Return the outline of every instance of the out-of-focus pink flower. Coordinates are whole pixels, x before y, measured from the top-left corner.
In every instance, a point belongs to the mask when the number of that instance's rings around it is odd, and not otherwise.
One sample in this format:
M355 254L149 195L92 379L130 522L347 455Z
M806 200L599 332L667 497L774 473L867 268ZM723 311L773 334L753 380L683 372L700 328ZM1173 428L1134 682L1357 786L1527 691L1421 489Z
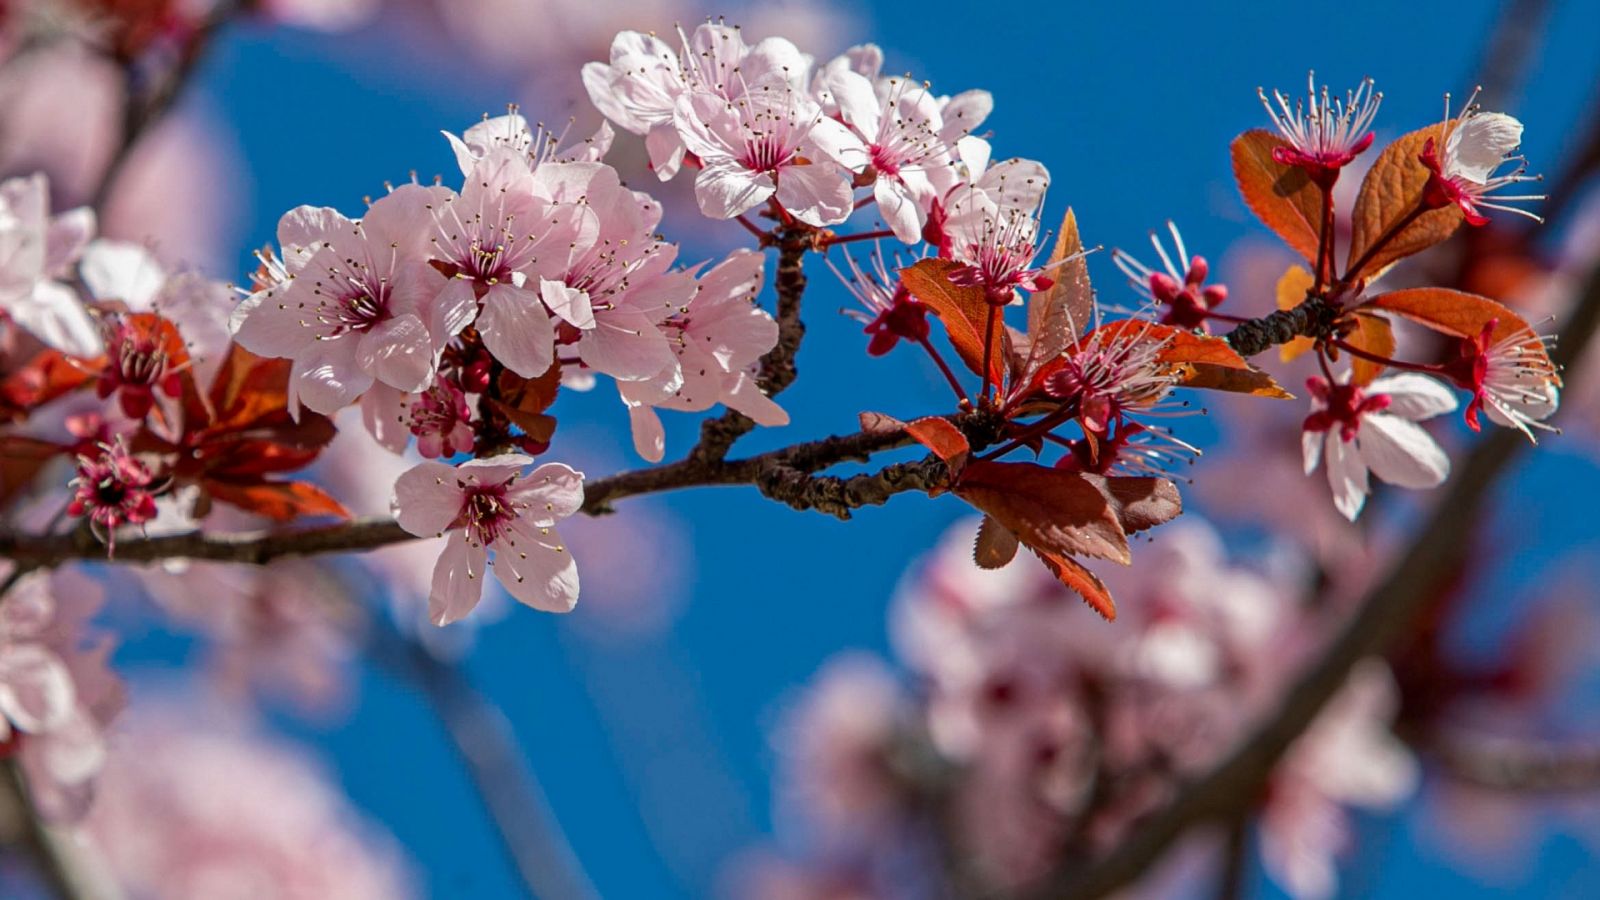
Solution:
M385 900L413 896L414 879L393 839L360 818L320 766L297 747L240 727L197 729L195 703L186 703L183 710L136 711L114 744L91 811L82 829L118 884L133 898L208 900L225 897L276 897L285 900Z
M911 708L902 688L884 665L869 655L835 656L814 678L803 697L788 711L774 738L785 761L780 775L785 793L816 823L821 833L847 839L846 834L866 839L890 823L902 796L893 768L894 747L910 724Z
M105 728L123 707L123 687L107 664L112 647L110 636L96 631L88 623L105 599L97 584L71 570L27 575L13 586L0 610L0 741L17 753L40 814L53 821L72 821L86 812L96 778L105 760Z
M95 231L95 215L86 207L51 215L48 182L43 174L0 181L0 321L9 320L50 346L75 356L97 356L103 345L99 332L79 296L63 282L71 279L71 269Z
M98 536L114 551L115 530L125 524L141 525L157 517L157 507L152 489L154 477L144 463L129 453L125 445L119 440L113 443L101 445L97 454L78 456L77 476L71 484L75 492L67 508L68 515L87 518Z
M553 528L556 522L575 513L583 503L582 474L558 463L547 463L525 474L533 459L517 454L470 460L457 467L427 461L404 473L396 483L395 511L401 527L418 536L450 535L435 567L429 617L438 625L450 624L469 613L478 603L492 550L497 578L512 596L531 607L552 612L570 612L578 597L578 573L571 555Z
M1268 872L1298 900L1321 900L1334 895L1338 883L1335 859L1349 840L1345 808L1390 809L1414 790L1419 776L1417 763L1405 746L1388 730L1398 704L1392 676L1381 662L1372 659L1354 669L1347 684L1292 747L1273 774L1261 818L1261 849Z
M236 694L253 689L280 693L314 713L336 709L347 689L344 667L354 654L350 599L335 577L313 561L291 559L260 569L229 564L176 561L140 570L141 581L162 610L183 624L204 633L215 645L211 660L221 687Z

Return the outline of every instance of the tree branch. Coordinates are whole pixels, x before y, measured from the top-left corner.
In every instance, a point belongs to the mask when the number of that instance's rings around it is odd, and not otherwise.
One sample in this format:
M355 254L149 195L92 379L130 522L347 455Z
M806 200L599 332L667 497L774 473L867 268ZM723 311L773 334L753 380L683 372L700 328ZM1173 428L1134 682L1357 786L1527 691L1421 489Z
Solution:
M856 506L883 503L893 494L936 486L938 470L927 462L893 465L875 474L844 479L811 477L811 473L845 461L865 461L876 453L907 446L913 441L903 433L859 432L808 442L739 460L704 461L691 458L660 466L628 471L586 483L582 512L593 516L610 512L614 501L627 497L697 486L751 484L800 509L818 509L836 515ZM52 567L78 559L130 563L176 558L264 564L276 558L366 550L415 539L391 518L373 517L322 526L225 534L198 531L118 540L113 558L86 528L56 535L0 534L0 556L26 568ZM987 445L999 429L993 412L965 412L945 417L968 434L975 447Z
M1246 357L1255 356L1275 346L1287 343L1297 337L1322 338L1331 334L1333 322L1340 312L1339 307L1318 296L1311 296L1291 309L1275 311L1261 318L1240 323L1224 337L1237 353Z
M779 329L778 342L762 360L757 381L768 397L773 397L791 385L797 377L795 359L803 339L805 327L801 318L801 303L807 282L803 269L803 257L813 246L814 237L809 230L784 229L778 236L779 262L774 279L777 301L775 318ZM755 427L754 420L730 408L719 416L708 419L702 423L700 440L687 456L689 460L712 463L721 461L736 441Z
M1514 429L1497 429L1474 448L1454 474L1448 490L1416 532L1417 536L1379 584L1370 590L1342 630L1292 686L1255 732L1210 772L1180 787L1172 802L1137 825L1118 846L1097 860L1061 868L1019 895L1030 898L1098 898L1129 884L1146 872L1175 840L1194 825L1225 819L1256 798L1280 759L1344 684L1352 667L1361 659L1382 652L1428 603L1434 586L1460 564L1480 509L1503 468L1526 446L1526 439ZM1590 276L1573 313L1562 330L1552 356L1559 367L1573 367L1600 325L1600 271L1598 267Z

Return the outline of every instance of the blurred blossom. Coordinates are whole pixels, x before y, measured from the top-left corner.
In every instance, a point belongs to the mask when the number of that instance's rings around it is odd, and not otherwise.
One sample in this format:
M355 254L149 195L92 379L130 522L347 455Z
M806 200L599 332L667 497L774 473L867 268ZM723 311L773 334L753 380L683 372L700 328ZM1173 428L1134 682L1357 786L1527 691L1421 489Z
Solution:
M1106 852L1141 817L1165 803L1185 777L1215 766L1274 704L1329 628L1321 612L1299 607L1300 591L1279 560L1263 570L1233 562L1219 534L1193 515L1157 534L1136 567L1104 572L1108 585L1123 601L1114 627L1102 622L1062 585L1027 560L989 571L972 564L971 524L956 526L900 587L892 623L897 649L916 677L918 695L902 692L885 668L851 655L832 661L780 731L785 791L822 832L808 847L826 873L858 857L836 848L869 846L839 835L871 835L873 852L915 853L923 829L941 829L947 848L982 883L1001 890L1022 888L1048 872L1065 853ZM1397 701L1391 677L1381 662L1368 661L1291 750L1273 777L1259 811L1261 846L1273 876L1297 897L1321 898L1330 891L1349 807L1385 809L1403 799L1416 781L1416 762L1389 731ZM842 881L767 864L773 897L845 884L897 896L902 885L875 868ZM940 813L916 826L930 803Z
M94 190L111 157L121 124L122 85L116 66L94 50L72 41L57 41L6 60L0 75L0 130L7 138L0 145L0 175L18 175L41 171L50 177L57 207L84 202Z
M87 809L106 756L105 728L123 707L123 688L107 664L113 645L112 636L92 628L89 623L105 599L97 583L71 569L26 575L12 587L0 609L0 756L17 753L38 811L47 819L68 821L80 818Z
M196 703L164 706L160 702L138 706L114 744L93 808L82 830L131 900L206 900L273 897L282 900L389 900L413 896L414 880L394 839L360 817L318 762L299 747L233 722L198 725Z
M330 715L344 705L350 688L348 666L355 652L357 612L347 586L322 564L304 559L288 559L260 568L221 563L175 560L139 569L140 579L159 607L182 625L204 634L213 644L212 663L220 690L283 695L308 712Z

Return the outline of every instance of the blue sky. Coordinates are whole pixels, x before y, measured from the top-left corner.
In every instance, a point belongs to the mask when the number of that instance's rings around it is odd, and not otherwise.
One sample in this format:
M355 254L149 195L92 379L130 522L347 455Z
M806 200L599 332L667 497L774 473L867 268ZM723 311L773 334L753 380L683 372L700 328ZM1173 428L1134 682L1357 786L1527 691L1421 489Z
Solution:
M905 567L963 510L957 504L905 496L845 523L780 507L747 490L718 488L647 501L670 514L696 557L687 578L662 578L659 602L682 606L673 627L657 639L598 638L580 622L519 610L483 631L469 671L503 704L572 842L606 896L702 896L713 888L719 862L767 833L772 752L767 734L786 698L831 654L847 647L886 651L884 607ZM910 70L945 92L983 86L997 98L991 127L997 154L1041 158L1055 174L1048 219L1073 205L1088 243L1131 246L1168 217L1179 220L1190 248L1216 256L1241 235L1259 234L1231 188L1226 144L1237 131L1263 124L1256 86L1298 88L1310 67L1336 86L1371 74L1386 93L1380 126L1397 133L1438 116L1444 90L1464 93L1495 3L1352 3L1307 7L1304 27L1288 3L1227 12L1195 3L1103 4L864 4L859 31L839 41L874 40L887 48L891 69ZM230 33L201 72L200 96L234 131L248 169L238 247L242 277L249 249L269 241L279 213L299 203L333 204L352 212L386 180L454 170L439 129L457 129L520 95L514 82L473 72L464 55L397 52L378 35L344 37L248 28ZM515 882L426 708L407 686L379 670L366 670L353 716L332 730L286 722L325 753L356 801L404 841L436 896L513 897ZM871 361L855 328L832 312L849 301L824 269L814 268L800 383L782 397L795 424L748 439L748 451L853 428L860 409L912 415L946 402L937 376L909 353ZM1537 168L1552 168L1594 83L1600 6L1571 1L1555 4L1553 35L1514 111L1528 124L1525 152ZM1360 891L1399 898L1440 877L1445 862L1414 846L1413 821L1372 824L1382 863L1358 874ZM566 404L558 442L575 434L631 466L622 408L604 395ZM1569 840L1557 843L1524 886L1600 894L1600 874L1576 872L1588 849ZM687 447L694 423L669 417L669 452ZM1091 268L1102 287L1120 281L1103 256ZM1458 880L1435 885L1458 897L1474 894L1474 885Z

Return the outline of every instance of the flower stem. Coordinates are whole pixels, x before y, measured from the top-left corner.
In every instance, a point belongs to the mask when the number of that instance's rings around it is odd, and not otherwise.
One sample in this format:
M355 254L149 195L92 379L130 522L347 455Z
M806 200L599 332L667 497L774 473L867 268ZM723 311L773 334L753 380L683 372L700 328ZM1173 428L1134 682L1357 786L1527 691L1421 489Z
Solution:
M959 401L969 406L971 401L960 382L937 349L925 335L917 341L933 360L952 388Z

